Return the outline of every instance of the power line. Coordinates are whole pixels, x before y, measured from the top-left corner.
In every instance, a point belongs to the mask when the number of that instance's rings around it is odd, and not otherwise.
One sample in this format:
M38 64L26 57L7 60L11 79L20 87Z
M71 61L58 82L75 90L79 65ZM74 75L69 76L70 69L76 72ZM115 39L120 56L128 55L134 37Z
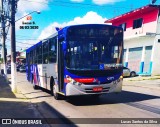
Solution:
M20 37L25 37L30 38L30 36L20 35L21 34L16 34L16 38L17 36ZM10 35L9 33L8 35Z
M102 6L92 4L82 3L74 3L63 1L57 0L59 1L55 0L52 2L41 2L29 0L21 0L23 1L32 2L41 4L52 5L50 6L55 5L70 7L74 7L74 6L77 7L87 7L85 6L92 7L107 8L113 8L113 6L109 5L102 5L104 6L100 5ZM119 7L121 6L117 7L119 6L114 6L114 8L118 8L122 9L126 8L127 9L131 9L128 7ZM72 6L68 6L71 5L72 5Z
M15 41L18 43L30 45L34 45L35 44L26 43L18 41ZM8 39L6 40L10 41L12 40Z
M16 38L19 40L35 40L40 41L40 39L29 37L31 36L18 35L16 35ZM9 33L8 36L10 35Z

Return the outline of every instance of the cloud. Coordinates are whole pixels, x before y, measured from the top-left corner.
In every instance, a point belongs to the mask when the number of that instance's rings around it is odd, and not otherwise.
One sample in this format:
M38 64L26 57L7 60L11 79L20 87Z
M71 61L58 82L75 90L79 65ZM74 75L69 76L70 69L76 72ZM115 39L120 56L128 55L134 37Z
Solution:
M83 0L70 0L73 2L78 2L79 3L85 1Z
M18 3L18 13L22 13L30 11L40 11L44 10L48 8L48 4L50 0L39 0L29 1L25 0L27 1L23 0L20 0Z
M93 2L94 3L98 5L109 4L113 4L117 2L126 1L124 0L92 0Z
M46 38L51 35L55 33L56 31L55 27L64 27L69 25L82 24L100 24L105 23L103 22L107 19L105 18L104 18L96 13L97 12L89 11L91 12L87 12L86 15L85 15L82 17L75 17L72 21L66 22L59 24L61 23L55 22L53 23L48 26L43 30L38 38L39 39L41 40L42 39Z

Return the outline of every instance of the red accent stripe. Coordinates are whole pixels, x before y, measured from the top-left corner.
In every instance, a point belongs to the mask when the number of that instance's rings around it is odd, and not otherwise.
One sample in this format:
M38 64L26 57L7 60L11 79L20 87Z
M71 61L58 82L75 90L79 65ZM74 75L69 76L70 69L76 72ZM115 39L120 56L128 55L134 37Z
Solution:
M85 83L93 83L94 79L95 78L76 78L74 79L76 82Z

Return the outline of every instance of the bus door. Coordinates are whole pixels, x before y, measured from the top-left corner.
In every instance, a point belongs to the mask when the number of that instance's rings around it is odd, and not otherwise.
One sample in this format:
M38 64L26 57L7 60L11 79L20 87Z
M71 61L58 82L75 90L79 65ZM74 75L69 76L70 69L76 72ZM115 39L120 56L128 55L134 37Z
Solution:
M61 92L63 90L64 86L64 59L63 44L63 40L59 40L58 45L58 81L59 91Z

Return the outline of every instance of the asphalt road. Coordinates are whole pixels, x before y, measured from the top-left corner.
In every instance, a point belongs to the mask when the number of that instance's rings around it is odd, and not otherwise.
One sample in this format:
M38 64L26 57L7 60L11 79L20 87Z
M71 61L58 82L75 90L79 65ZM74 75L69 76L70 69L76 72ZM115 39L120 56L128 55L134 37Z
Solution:
M89 96L79 97L73 97L69 99L64 98L58 101L46 91L40 90L42 89L36 90L34 90L32 84L31 84L27 82L25 73L18 73L17 76L17 81L18 91L22 93L25 97L29 99L43 116L46 118L53 118L64 117L69 119L70 118L160 118L160 80L142 81L127 81L124 79L123 91L119 94L114 93L102 95L99 99L95 99ZM97 121L97 124L88 125L86 126L114 126L112 127L119 126L135 126L139 127L143 126L147 127L152 126L156 126L158 127L160 125L154 124L148 124L142 125L144 124L127 125L123 124L123 125L115 125L111 124L109 125L103 124L99 124ZM73 125L78 126L85 126L87 125L81 124L76 123ZM94 119L92 119L91 123L92 123Z

